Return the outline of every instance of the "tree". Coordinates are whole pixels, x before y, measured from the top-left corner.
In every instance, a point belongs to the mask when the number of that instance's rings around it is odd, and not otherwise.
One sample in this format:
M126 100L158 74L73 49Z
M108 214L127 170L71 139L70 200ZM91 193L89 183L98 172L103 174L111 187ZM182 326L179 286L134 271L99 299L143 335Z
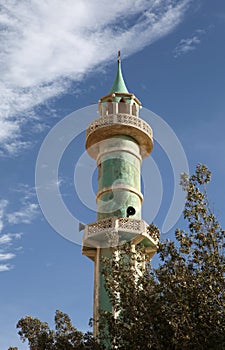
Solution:
M82 350L89 349L98 350L102 349L100 345L93 339L92 334L88 332L84 334L76 329L72 324L70 319L68 315L58 310L57 309L55 316L55 330L50 329L47 323L39 321L39 319L28 316L19 320L17 327L19 330L18 334L19 334L23 342L28 341L29 346L30 350ZM12 348L12 347L7 350L17 350L17 348Z
M174 241L166 241L159 244L158 251L160 263L154 270L149 264L145 264L144 253L144 247L140 246L135 252L128 243L114 250L114 259L103 259L104 267L103 271L106 286L114 313L101 311L99 324L101 344L111 344L110 349L127 350L149 349L156 350L215 350L225 350L225 273L224 240L225 234L209 206L206 189L211 176L209 170L203 165L198 165L195 174L188 179L187 175L182 176L181 184L186 192L187 196L184 212L184 217L187 222L187 230L176 229ZM56 311L55 322L55 330L51 330L47 324L29 316L18 321L19 334L23 342L27 340L31 350L72 350L81 349L104 350L104 345L97 344L90 333L82 334L71 323L69 316L60 311ZM159 234L159 229L152 224L149 228L154 234Z
M100 337L103 342L107 338L109 343L112 344L111 349L135 350L140 349L165 349L169 350L188 349L200 350L211 349L221 350L225 348L225 273L224 240L225 234L209 206L206 189L206 185L210 180L211 174L205 165L198 165L195 174L188 179L184 174L180 182L187 194L184 212L184 217L187 221L188 230L177 229L175 233L175 241L166 241L159 244L158 253L161 261L158 268L142 268L144 260L144 250L141 246L137 252L133 252L128 244L116 250L113 260L104 259L104 274L107 288L114 312L101 312L100 323ZM139 275L134 267L134 260L138 258ZM152 224L150 228L154 232L158 229Z

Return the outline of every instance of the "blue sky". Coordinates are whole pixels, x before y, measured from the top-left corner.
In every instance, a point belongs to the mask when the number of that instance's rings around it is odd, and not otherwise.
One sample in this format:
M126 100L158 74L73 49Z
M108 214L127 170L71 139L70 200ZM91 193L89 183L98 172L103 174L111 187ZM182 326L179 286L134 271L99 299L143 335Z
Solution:
M121 49L123 72L128 89L142 101L143 106L157 114L167 122L182 144L191 173L198 162L207 164L213 174L209 190L211 206L224 227L224 196L225 120L224 116L225 104L224 64L225 60L224 34L225 30L225 4L223 0L156 0L146 0L122 1L92 0L38 1L34 0L8 1L0 0L0 28L1 32L0 47L1 72L0 89L0 153L1 171L0 194L0 284L1 288L0 349L5 350L10 346L17 346L21 349L27 349L26 344L21 345L14 326L22 316L31 315L51 323L56 309L69 313L76 326L83 330L88 329L88 321L92 314L93 280L93 263L81 254L81 247L64 238L49 225L38 203L35 185L35 167L38 153L42 143L50 130L72 112L96 103L100 97L108 93L115 77L117 50ZM60 162L58 179L56 183L67 208L76 219L86 223L95 221L95 213L93 209L83 204L77 193L77 187L86 189L82 174L74 180L74 173L78 163L83 161L86 176L90 167L90 181L94 187L87 186L86 194L90 192L90 203L94 202L95 181L96 173L93 167L93 162L83 159L85 135L84 128L65 150ZM174 184L172 167L167 154L159 142L155 142L152 158L146 161L144 182L151 183L151 171L160 175L162 182L162 203L154 220L161 229L171 202ZM148 196L154 199L144 201L145 214L151 211L157 201L157 193ZM174 229L162 235L162 239L171 237ZM75 124L82 125L77 113ZM54 146L48 153L53 156L55 152ZM181 219L174 227L182 225ZM98 116L93 114L90 120Z

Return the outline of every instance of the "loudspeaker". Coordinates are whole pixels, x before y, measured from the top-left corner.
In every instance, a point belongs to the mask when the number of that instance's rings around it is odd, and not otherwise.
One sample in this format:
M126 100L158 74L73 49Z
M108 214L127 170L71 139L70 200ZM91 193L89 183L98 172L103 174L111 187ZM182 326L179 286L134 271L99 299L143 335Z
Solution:
M131 206L130 205L127 209L127 217L135 215L136 212L135 208L134 208Z
M79 232L83 230L84 230L85 226L83 223L79 223L79 229L78 227L79 231Z

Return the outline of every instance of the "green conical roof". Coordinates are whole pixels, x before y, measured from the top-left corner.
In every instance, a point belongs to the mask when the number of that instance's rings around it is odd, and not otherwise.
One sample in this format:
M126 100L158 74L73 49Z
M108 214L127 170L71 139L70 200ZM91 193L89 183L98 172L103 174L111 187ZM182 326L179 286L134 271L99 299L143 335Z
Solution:
M111 88L109 93L115 92L128 93L128 91L123 78L122 73L121 66L120 55L120 51L118 54L118 63L117 74L113 84Z

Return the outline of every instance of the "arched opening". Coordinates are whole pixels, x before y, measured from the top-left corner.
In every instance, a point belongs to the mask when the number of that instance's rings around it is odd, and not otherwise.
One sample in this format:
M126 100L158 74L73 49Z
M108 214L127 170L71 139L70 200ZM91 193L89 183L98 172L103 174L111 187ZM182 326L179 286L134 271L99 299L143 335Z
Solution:
M132 115L137 116L137 107L135 103L133 103L132 106Z
M125 98L122 97L119 102L119 113L128 113L127 108L127 104Z
M113 104L111 99L109 99L107 100L106 109L106 114L109 114L107 115L113 114Z

